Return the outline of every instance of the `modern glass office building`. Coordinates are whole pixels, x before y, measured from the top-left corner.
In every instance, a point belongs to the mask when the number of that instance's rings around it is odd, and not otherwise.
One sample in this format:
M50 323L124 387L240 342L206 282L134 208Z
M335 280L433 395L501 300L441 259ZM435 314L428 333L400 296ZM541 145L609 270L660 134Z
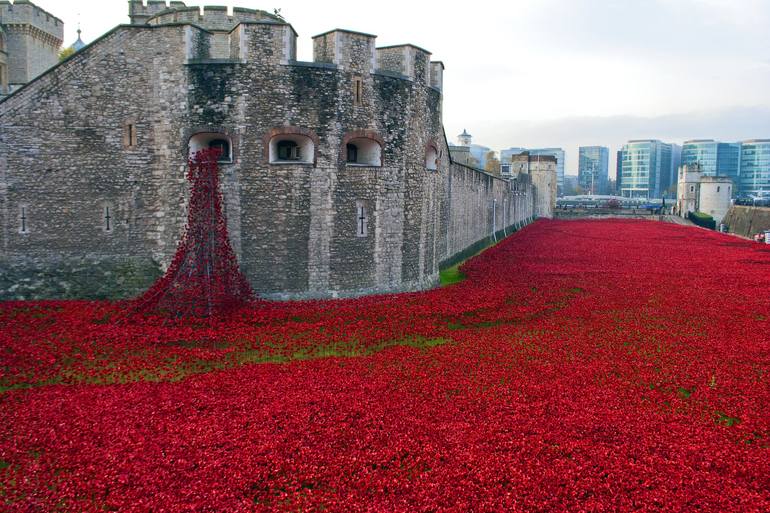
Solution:
M526 148L518 147L510 147L512 148L505 149L500 151L500 159L501 163L510 162L512 155L518 155L526 151Z
M726 176L731 178L737 187L739 183L740 155L741 143L725 143L712 140L692 140L684 143L682 154L682 165L699 165L703 174L707 176Z
M621 196L636 198L662 198L664 194L668 197L675 197L675 193L671 194L667 189L676 181L674 174L679 165L678 151L675 145L664 143L658 140L632 140L623 146L622 153L621 176L617 179L621 185L619 191Z
M682 157L682 165L700 165L701 172L705 175L710 176L717 176L717 163L718 143L713 140L707 140L696 140L686 141L683 146Z
M740 185L739 190L739 194L749 196L761 197L770 196L770 139L763 139L759 140L753 140L741 142L739 179Z
M608 179L609 155L609 148L600 146L588 146L579 148L579 160L578 179L580 187L588 194L606 194Z

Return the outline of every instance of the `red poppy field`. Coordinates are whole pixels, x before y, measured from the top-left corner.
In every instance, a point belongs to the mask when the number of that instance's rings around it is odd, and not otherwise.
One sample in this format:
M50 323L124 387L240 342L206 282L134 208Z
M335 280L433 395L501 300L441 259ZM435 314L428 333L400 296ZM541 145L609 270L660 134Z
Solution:
M770 512L770 247L703 230L651 221L537 221L464 265L465 282L427 292L336 301L255 303L222 319L170 323L159 318L126 319L121 305L104 302L0 302L0 511L432 511L753 511Z

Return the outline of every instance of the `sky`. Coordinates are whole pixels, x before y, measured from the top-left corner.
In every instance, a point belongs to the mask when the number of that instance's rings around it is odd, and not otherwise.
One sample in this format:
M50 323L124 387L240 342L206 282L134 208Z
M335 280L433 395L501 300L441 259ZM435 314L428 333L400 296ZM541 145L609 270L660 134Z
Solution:
M616 151L629 139L654 138L680 144L688 139L709 138L731 141L770 137L770 0L526 0L459 2L448 0L441 3L393 0L387 2L279 0L217 0L197 2L190 0L187 5L231 5L272 11L277 8L299 34L298 60L312 60L311 36L337 27L378 35L377 46L411 43L426 49L445 64L444 87L444 124L450 143L465 129L474 136L473 142L498 150L510 147L562 147L567 151L566 173L577 174L579 145L601 145L610 147L610 178L614 175ZM65 21L65 46L74 42L79 22L87 44L120 23L127 23L127 0L31 0Z

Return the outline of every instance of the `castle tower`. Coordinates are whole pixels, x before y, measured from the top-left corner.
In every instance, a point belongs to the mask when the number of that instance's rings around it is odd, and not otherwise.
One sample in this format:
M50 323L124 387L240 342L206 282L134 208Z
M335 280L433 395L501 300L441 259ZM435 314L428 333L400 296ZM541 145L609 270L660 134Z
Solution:
M458 135L458 142L460 146L470 146L472 143L472 136L466 132L468 131L464 129L462 134Z
M700 164L685 164L679 167L678 174L677 199L677 208L678 212L681 217L687 217L688 212L693 212L698 210L698 199L700 191L700 181L702 174L702 170Z
M28 0L17 0L12 4L7 0L0 0L0 26L5 34L3 45L5 50L0 50L0 67L7 75L7 91L11 92L29 82L58 63L58 54L63 41L63 22L59 19L35 5ZM4 56L7 64L1 64Z

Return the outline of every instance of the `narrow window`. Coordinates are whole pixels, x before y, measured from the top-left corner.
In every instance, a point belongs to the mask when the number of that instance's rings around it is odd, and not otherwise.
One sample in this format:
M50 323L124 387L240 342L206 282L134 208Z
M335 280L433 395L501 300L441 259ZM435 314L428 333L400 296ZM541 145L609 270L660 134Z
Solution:
M133 122L129 122L124 125L124 134L123 141L125 147L130 148L137 146L137 135L136 126Z
M347 150L347 159L346 159L348 163L358 163L358 147L354 144L348 143L346 148Z
M691 192L694 192L694 186L691 186Z
M104 209L104 228L106 232L111 232L113 227L113 218L111 214L111 210L109 206L105 206Z
M19 231L24 234L28 233L28 227L27 206L20 206L20 222Z
M363 95L363 83L362 78L356 77L353 82L354 94L354 105L358 106L362 105Z
M720 190L720 186L717 187L717 191L719 194Z
M356 211L357 229L356 233L357 237L367 237L368 220L365 206L363 202L356 202Z
M293 141L287 140L282 140L277 143L278 157L279 160L295 161L301 159L300 149L297 143Z
M426 169L434 171L438 169L438 161L439 157L436 148L432 146L429 146L426 151L426 164L425 162Z

